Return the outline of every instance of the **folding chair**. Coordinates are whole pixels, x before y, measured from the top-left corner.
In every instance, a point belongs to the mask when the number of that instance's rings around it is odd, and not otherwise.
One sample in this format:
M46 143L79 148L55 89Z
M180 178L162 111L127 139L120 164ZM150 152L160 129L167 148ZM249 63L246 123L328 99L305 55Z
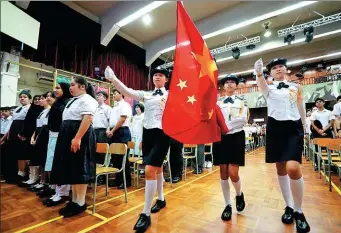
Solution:
M187 169L187 165L188 159L195 159L196 161L196 165L197 177L198 175L198 161L197 157L198 153L197 145L193 144L184 144L183 151L182 150L183 155L183 159L186 161L183 163L184 167L183 172L184 170L184 180L186 180ZM190 150L189 152L185 152L185 148L189 148ZM192 150L194 147L194 153L195 154L191 155L193 152Z
M330 193L332 191L331 186L331 169L330 171L331 164L335 165L338 169L338 171L340 182L341 180L341 139L332 139L332 141L327 144L328 161L329 169L329 189ZM338 161L335 161L335 157L333 162L332 150L338 154ZM341 183L340 186L341 188Z
M206 161L205 159L207 155L211 155L212 159L212 169L214 169L214 165L213 150L213 143L208 143L210 144L205 144L205 148L206 146L210 148L210 149L207 153L205 150L204 155L204 160Z
M109 146L105 143L99 143L98 142L96 151L99 153L106 153L106 155L124 156L123 157L122 166L120 169L111 167L109 167L109 164L104 165L106 166L96 168L96 175L94 188L93 201L93 209L92 213L95 214L96 202L97 180L97 178L101 175L106 175L106 195L107 197L109 193L108 190L108 175L111 174L115 174L121 172L123 172L123 176L125 195L125 201L127 204L127 189L126 185L125 168L127 153L128 153L127 149L127 145L123 143L113 143Z

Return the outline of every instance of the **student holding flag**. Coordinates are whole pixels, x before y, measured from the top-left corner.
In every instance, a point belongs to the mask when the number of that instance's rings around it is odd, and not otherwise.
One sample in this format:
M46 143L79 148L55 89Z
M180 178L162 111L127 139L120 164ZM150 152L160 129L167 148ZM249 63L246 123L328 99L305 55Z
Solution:
M302 160L302 156L304 140L304 131L303 127L306 122L305 107L303 89L299 84L288 82L284 79L287 72L286 59L278 58L271 61L266 68L274 79L273 84L268 85L264 77L263 70L263 63L262 58L256 61L254 67L254 71L257 76L257 84L262 94L267 98L268 112L268 119L266 133L266 163L276 163L278 180L283 197L286 203L285 212L282 217L282 222L286 224L291 224L295 218L297 231L301 233L305 233L310 231L310 227L302 211L302 206L304 191L304 181L300 166ZM292 194L293 200L291 199Z
M245 207L244 195L241 189L241 181L239 175L239 166L245 166L245 133L243 128L247 120L248 111L242 98L235 95L239 80L235 75L228 75L219 81L221 85L223 85L226 95L220 98L217 103L223 114L227 126L229 130L228 134L222 135L221 141L213 144L213 148L214 164L220 166L220 175L221 179L220 181L225 201L225 208L221 216L222 220L227 221L231 220L232 210L230 195L229 177L236 191L236 208L238 212L243 211Z

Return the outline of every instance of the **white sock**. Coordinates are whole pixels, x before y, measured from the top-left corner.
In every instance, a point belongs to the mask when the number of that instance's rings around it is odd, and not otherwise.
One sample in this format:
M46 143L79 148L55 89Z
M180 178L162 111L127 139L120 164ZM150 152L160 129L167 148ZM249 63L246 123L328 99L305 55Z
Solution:
M71 186L69 185L62 185L58 187L60 188L59 189L58 192L60 196L69 196Z
M20 177L21 175L21 171L19 169L18 174Z
M26 172L21 171L21 176L24 177L26 176Z
M145 198L144 209L142 213L147 214L145 215L149 216L151 212L152 203L154 196L155 193L157 189L157 180L146 180L145 191Z
M225 200L225 206L230 205L231 205L230 194L230 188L228 179L226 180L222 180L222 179L220 180L222 191L223 191L223 195Z
M33 174L32 175L32 179L34 182L33 183L38 181L39 179L39 166L32 166Z
M292 192L294 203L294 211L301 213L302 213L302 207L304 188L304 182L303 175L300 179L296 180L290 179L291 192Z
M78 184L76 185L75 186L75 187L77 191L77 204L80 206L84 206L85 202L86 193L87 189L87 184Z
M291 196L291 192L290 188L289 177L288 175L283 176L279 176L278 174L278 181L281 191L281 192L286 204L286 206L293 208L293 202Z
M163 185L164 181L163 172L159 174L157 174L157 185L158 199L162 201L164 201L164 194L163 190L164 192Z
M55 202L56 202L62 199L61 198L59 195L55 195L53 199L51 200Z
M75 185L72 185L72 202L77 203L77 190Z
M234 187L236 192L236 196L241 196L241 179L239 178L240 179L236 182L232 182L232 183Z

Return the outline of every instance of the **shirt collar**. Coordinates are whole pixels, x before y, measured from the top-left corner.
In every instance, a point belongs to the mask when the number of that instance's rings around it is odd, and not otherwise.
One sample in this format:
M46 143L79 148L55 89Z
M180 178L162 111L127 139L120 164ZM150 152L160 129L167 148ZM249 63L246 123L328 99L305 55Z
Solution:
M285 79L282 81L273 81L273 84L277 86L280 85L278 84L282 82L286 84L289 82Z
M166 91L165 87L161 87L163 88L155 88L154 91L157 91L155 90L160 89L162 92L163 93L167 92Z
M235 99L235 95L231 95L233 96L225 96L225 98L223 99L229 98L229 97L233 99Z

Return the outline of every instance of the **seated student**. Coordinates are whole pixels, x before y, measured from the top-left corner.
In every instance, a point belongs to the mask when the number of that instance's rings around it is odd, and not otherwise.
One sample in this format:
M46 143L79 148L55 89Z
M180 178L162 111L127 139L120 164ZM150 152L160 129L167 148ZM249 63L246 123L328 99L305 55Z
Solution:
M341 95L337 97L337 103L334 105L332 113L335 117L334 125L333 126L334 130L334 134L336 138L341 138Z

